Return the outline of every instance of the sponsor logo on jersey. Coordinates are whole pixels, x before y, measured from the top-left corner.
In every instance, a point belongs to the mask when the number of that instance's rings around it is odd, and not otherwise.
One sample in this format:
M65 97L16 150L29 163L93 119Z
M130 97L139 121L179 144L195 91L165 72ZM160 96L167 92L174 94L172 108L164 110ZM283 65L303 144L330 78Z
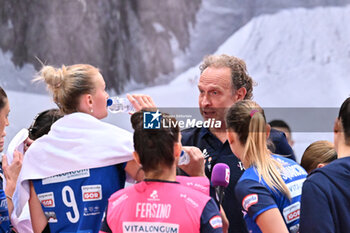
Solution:
M1 200L0 204L0 208L3 209L5 208L6 210L8 207L6 198L2 200Z
M84 202L89 201L94 201L101 200L102 198L102 186L100 185L86 185L81 187L82 191L82 198Z
M245 169L241 161L239 161L237 165L240 169L241 171L244 170L245 170Z
M287 166L282 169L281 171L281 175L284 180L296 178L295 177L303 176L307 176L307 174L305 170L299 165L290 165L292 166Z
M179 228L180 230L179 224L175 224L160 222L123 222L123 233L128 233L145 232L149 232L168 233L179 233Z
M212 228L216 229L217 228L222 227L222 220L220 216L216 216L212 217L209 221L209 222L212 227Z
M80 170L69 172L64 173L46 178L42 180L42 185L44 185L54 183L58 183L66 181L78 179L85 178L90 176L90 172L89 169L84 169Z
M291 222L296 220L299 219L300 215L300 202L297 202L293 204L284 208L283 211L283 215L286 222L288 225Z
M286 165L291 164L277 157L275 158L281 165L285 166L283 165Z
M159 218L166 219L170 217L171 209L171 204L151 203L145 203L139 202L137 203L136 204L136 217L143 218Z
M128 199L128 195L126 194L124 194L121 196L112 203L113 208L114 207L118 205L124 201L124 200Z
M287 184L286 184L288 188L289 189L291 194L291 198L293 198L301 195L302 191L302 187L305 180L305 178L303 179L297 180L289 183Z
M2 222L6 222L10 221L10 220L9 216L1 216L0 214L0 225Z
M84 210L83 215L86 216L90 216L97 215L101 214L100 207L98 206L92 206L88 207L84 207Z
M295 225L290 227L289 229L290 233L298 233L299 231L299 224L297 224Z
M160 201L159 197L158 199L158 194L157 190L153 190L151 194L150 193L150 198L148 198L148 201Z
M180 194L180 198L186 199L184 200L192 206L192 207L196 208L200 205L190 197L185 194Z
M203 152L204 159L208 158L210 156L206 148L204 148L202 154Z
M209 187L204 185L200 183L192 182L186 182L185 185L191 187L192 187L206 194L207 193L209 192Z
M258 203L258 195L256 194L250 194L246 196L245 196L242 202L243 209L247 211L250 207L251 206Z
M44 207L52 208L55 207L55 203L54 194L53 192L49 192L45 193L42 193L37 195L41 203Z
M58 222L55 212L51 211L46 211L48 212L44 212L45 215L48 220L48 223L56 223Z

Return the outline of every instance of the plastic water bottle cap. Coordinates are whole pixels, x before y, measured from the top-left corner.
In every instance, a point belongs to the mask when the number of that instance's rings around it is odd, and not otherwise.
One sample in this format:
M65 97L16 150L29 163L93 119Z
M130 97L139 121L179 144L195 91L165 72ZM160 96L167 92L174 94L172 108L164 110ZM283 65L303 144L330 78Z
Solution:
M113 104L113 100L109 98L107 101L107 107L112 105Z

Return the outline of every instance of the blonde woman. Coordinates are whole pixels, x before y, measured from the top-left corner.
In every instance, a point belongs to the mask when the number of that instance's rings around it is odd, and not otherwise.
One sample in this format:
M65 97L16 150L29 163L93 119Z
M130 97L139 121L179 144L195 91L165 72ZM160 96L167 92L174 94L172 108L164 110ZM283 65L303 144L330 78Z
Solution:
M323 167L333 161L337 159L337 153L335 150L333 143L326 141L320 140L322 141L318 141L314 142L308 146L303 155L301 161L301 166L309 173L311 173L314 169Z
M131 133L110 124L100 121L107 116L107 103L108 95L105 90L105 81L97 68L86 64L78 64L70 66L63 66L59 68L48 66L43 67L35 80L45 82L55 102L64 116L53 124L49 133L33 142L26 153L21 173L21 186L16 191L19 196L19 206L23 205L29 196L29 203L33 228L34 232L42 232L48 223L51 232L98 232L103 214L106 207L109 196L116 191L124 187L124 170L135 178L139 168L132 157L133 146ZM21 208L17 208L19 213Z
M230 146L232 151L241 161L246 169L235 188L236 197L242 205L248 230L253 233L262 232L275 233L298 232L301 191L302 186L307 174L303 168L293 161L277 155L272 155L265 144L270 131L270 127L266 122L264 112L261 107L254 102L249 100L244 100L234 104L229 110L226 117L226 122L228 129L227 133Z

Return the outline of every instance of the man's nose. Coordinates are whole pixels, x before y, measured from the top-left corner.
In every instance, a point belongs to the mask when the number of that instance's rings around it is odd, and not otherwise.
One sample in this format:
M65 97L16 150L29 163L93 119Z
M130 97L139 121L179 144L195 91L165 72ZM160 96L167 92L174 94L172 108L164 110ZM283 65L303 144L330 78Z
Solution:
M208 99L208 95L203 95L202 100L201 98L201 102L202 106L209 106L211 103L209 97Z

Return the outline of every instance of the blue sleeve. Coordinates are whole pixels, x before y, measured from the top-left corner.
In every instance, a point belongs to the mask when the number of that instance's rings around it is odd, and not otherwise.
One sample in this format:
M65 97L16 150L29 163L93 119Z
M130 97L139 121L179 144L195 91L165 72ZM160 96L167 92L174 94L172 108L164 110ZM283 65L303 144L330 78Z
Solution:
M278 154L293 160L296 161L296 160L293 149L290 146L284 133L275 129L271 129L270 135L269 139L270 138L273 143L275 148L274 147L273 153Z
M273 208L277 208L276 203L272 195L266 187L258 182L254 180L247 179L245 180L239 181L235 188L235 192L237 199L241 204L243 209L248 213L249 217L255 221L258 216L262 213L268 210Z
M330 208L328 204L328 200L323 191L316 184L309 180L306 180L303 185L302 192L301 202L300 225L300 233L331 233L336 232Z
M203 210L201 217L200 233L222 233L222 221L220 213L218 208L216 204L213 199L210 199Z

